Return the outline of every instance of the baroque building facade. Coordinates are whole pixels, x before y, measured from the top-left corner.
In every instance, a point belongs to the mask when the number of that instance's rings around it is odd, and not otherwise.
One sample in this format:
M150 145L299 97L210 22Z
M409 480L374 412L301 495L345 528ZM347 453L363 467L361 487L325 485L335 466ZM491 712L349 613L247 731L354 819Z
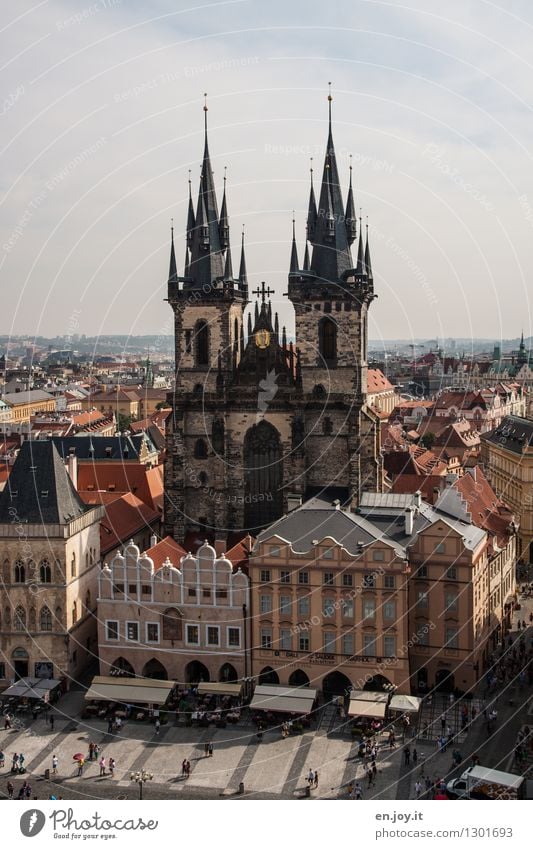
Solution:
M194 208L190 187L184 274L178 277L173 235L168 284L168 301L174 313L176 386L168 398L173 410L167 421L167 456L165 474L165 531L180 541L189 530L204 530L223 540L230 531L257 531L279 518L291 506L327 488L336 490L342 502L355 508L364 490L381 490L379 418L367 403L367 337L368 309L375 296L368 238L356 217L351 180L344 205L332 135L330 97L327 147L318 203L311 178L305 257L299 262L294 225L287 293L295 314L295 344L290 344L268 297L274 292L262 282L254 308L246 314L249 296L243 235L238 275L233 272L225 185L219 214L207 138L207 106L205 110L205 142L198 200ZM350 246L357 241L357 260L353 261Z

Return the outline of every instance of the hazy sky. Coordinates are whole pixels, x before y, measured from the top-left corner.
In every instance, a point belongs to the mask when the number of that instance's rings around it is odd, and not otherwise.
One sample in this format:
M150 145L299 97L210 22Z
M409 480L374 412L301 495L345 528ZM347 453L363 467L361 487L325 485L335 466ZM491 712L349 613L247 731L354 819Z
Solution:
M228 167L228 194L234 268L242 223L246 225L249 280L253 286L263 279L275 287L285 321L291 322L285 292L290 250L291 218L295 208L300 251L303 256L310 155L315 157L316 177L321 175L327 127L327 81L333 81L334 136L340 171L347 183L350 152L353 156L356 203L370 219L375 287L379 297L371 307L370 337L453 336L514 336L531 332L533 213L533 7L528 0L471 0L409 0L409 4L376 0L233 0L205 3L188 0L44 0L3 2L0 41L2 69L1 123L0 274L2 289L0 332L37 334L171 333L172 323L166 296L170 218L175 217L179 266L183 263L188 168L197 192L203 132L202 93L208 91L211 154L217 185L221 186L224 166Z

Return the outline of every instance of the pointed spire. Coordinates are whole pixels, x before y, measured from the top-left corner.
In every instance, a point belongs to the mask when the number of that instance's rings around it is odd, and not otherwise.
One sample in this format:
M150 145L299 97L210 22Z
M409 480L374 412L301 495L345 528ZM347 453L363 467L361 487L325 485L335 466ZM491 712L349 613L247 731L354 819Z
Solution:
M276 310L274 321L274 331L276 338L276 342L277 340L279 344L279 320L278 313Z
M311 156L310 175L310 191L307 222L307 238L312 244L315 235L317 220L317 210L313 182L313 159Z
M169 269L168 284L175 284L178 282L176 261L174 243L174 233L173 220L171 226L171 239L170 260Z
M184 277L188 277L190 272L190 255L188 245L186 245L185 253L184 266Z
M187 244L190 249L192 243L193 233L195 226L195 217L193 204L192 197L191 170L189 169L188 189L189 191L188 212L187 221Z
M361 223L361 216L359 219L359 235L358 250L356 270L356 275L361 277L365 276L365 253L363 243L363 235Z
M328 138L318 207L319 213L316 219L316 225L313 233L308 229L309 240L314 247L311 265L314 274L321 280L336 281L342 280L344 276L353 266L345 219L345 208L343 203L332 133L332 96L330 87L328 98Z
M254 320L254 325L257 325L259 318L259 309L258 302L256 299L255 303Z
M356 216L354 202L352 182L352 157L350 153L349 178L349 187L346 206L345 219L348 243L351 245L354 241L357 235Z
M282 346L285 351L287 348L287 343L286 328L287 327L283 326L282 331Z
M247 286L247 274L245 253L244 228L244 224L242 230L241 248L241 252L239 272L239 282L242 288L243 287Z
M304 257L303 270L309 271L310 269L309 247L309 244L307 240L306 241Z
M252 319L251 312L248 313L247 333L248 339L250 339L252 335L253 331L252 326Z
M299 265L297 249L295 233L295 222L294 213L293 211L292 226L292 242L290 264L290 273L298 273Z
M233 272L231 254L231 249L229 245L227 247L225 261L224 278L227 280L233 280Z
M208 144L207 121L208 102L204 102L204 150L196 214L194 220L194 227L190 241L191 258L190 263L190 272L191 280L187 288L198 288L204 285L210 285L216 279L222 278L224 274L224 258L220 238L218 209Z
M369 242L369 232L368 221L367 219L366 228L366 242L364 260L366 273L369 280L373 279L372 267L371 260Z
M229 227L227 210L226 189L226 179L227 181L226 172L227 170L225 166L224 170L223 187L223 197L219 225L219 231L220 245L223 250L227 248L229 244Z

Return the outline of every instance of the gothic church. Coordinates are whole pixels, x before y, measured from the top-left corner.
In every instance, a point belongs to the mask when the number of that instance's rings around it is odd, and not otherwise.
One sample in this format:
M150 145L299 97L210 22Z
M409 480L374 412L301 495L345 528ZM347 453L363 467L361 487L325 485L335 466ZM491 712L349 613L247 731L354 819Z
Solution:
M346 206L343 202L332 134L330 94L329 101L329 131L318 204L311 177L305 256L300 266L293 223L293 234L287 294L295 310L295 344L289 342L268 297L274 293L263 282L253 294L257 300L245 316L250 301L243 234L238 275L233 272L225 181L221 209L219 214L208 145L206 105L203 162L196 208L193 203L190 185L184 272L178 275L172 234L167 298L175 318L175 388L169 397L172 409L167 425L167 455L165 473L165 530L179 541L191 530L223 540L233 531L256 532L305 499L322 494L355 508L363 490L380 491L382 479L379 440L379 420L367 406L367 310L375 296L367 230L366 239L355 213L351 171ZM357 260L353 262L350 246L356 242Z

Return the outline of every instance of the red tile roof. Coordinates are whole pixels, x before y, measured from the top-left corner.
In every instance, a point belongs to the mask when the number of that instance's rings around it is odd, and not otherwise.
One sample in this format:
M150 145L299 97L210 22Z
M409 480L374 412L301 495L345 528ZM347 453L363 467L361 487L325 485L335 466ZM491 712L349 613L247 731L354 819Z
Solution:
M120 545L124 544L144 528L149 528L160 519L160 512L153 509L131 493L128 493L106 505L106 514L100 524L101 552L105 554Z
M180 545L169 535L162 539L154 546L147 550L147 555L153 560L155 569L160 569L167 558L171 561L172 565L178 568L182 557L187 553L184 548Z
M163 469L159 466L149 469L142 463L131 462L126 463L109 461L91 461L78 463L78 491L98 491L124 493L133 493L151 508L161 511L163 496Z
M393 390L394 387L380 369L368 369L367 376L367 389L368 393L376 393L382 391Z

